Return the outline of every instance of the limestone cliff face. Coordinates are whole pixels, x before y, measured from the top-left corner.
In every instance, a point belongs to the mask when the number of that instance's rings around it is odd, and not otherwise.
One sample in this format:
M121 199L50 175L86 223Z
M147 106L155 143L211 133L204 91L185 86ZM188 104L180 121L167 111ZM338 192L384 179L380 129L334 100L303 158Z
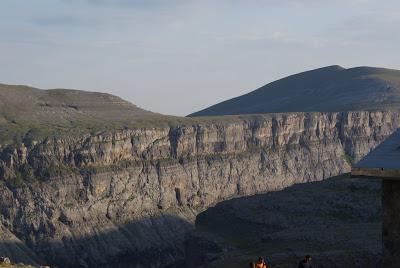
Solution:
M0 227L10 233L24 244L24 252L33 259L61 266L122 266L138 267L148 265L150 257L152 266L157 267L169 264L178 264L184 257L183 241L197 214L216 202L232 197L282 189L295 183L319 180L349 171L351 161L359 159L400 126L400 111L377 111L370 112L313 113L292 113L267 116L254 116L221 123L206 123L167 128L128 129L74 138L62 137L49 137L43 140L25 139L22 143L0 147ZM4 240L7 248L13 252L13 242ZM8 256L15 258L11 252Z

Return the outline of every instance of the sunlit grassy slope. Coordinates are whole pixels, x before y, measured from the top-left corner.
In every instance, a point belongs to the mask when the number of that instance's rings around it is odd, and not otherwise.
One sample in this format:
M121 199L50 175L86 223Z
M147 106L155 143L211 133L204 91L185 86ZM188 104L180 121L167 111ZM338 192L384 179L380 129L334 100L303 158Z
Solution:
M201 123L226 123L238 119L238 117L189 118L164 115L147 111L140 108L131 103L113 95L103 93L64 89L42 90L26 86L0 84L0 146L12 142L29 137L41 137L51 135L66 135L71 136L125 128L160 127L183 125L191 125Z

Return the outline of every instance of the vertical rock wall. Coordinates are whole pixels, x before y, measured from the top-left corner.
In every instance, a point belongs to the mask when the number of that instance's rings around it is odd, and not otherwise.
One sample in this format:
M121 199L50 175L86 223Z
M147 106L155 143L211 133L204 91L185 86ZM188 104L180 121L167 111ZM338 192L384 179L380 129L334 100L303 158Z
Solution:
M233 197L277 190L298 183L319 180L349 171L351 162L358 160L394 131L400 124L399 111L377 111L372 112L314 113L293 113L245 117L218 123L212 122L167 128L128 129L77 138L63 137L51 137L41 140L30 140L20 144L2 147L0 154L0 221L3 226L36 252L39 257L59 266L114 266L122 260L135 266L147 265L150 258L154 267L179 262L184 256L183 244L184 238L197 214L216 202Z

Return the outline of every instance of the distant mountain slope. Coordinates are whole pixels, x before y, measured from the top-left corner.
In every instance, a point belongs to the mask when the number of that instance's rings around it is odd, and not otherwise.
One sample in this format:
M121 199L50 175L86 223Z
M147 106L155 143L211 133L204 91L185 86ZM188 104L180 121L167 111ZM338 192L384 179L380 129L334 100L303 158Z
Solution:
M191 126L202 122L206 124L215 122L224 123L237 120L237 116L231 117L228 121L227 117L194 118L171 116L152 112L142 109L131 103L111 94L68 89L56 89L44 90L22 85L8 85L0 83L0 149L8 144L29 140L33 138L39 139L45 137L59 136L68 137L99 133L111 130L120 130L128 128L161 128L175 126Z
M164 118L164 116L147 111L140 108L131 103L120 98L106 93L90 92L76 90L62 89L42 90L26 86L8 85L0 84L0 141L5 138L9 138L16 134L25 133L32 130L44 132L49 131L66 130L75 131L84 128L89 130L97 126L103 128L107 126L122 126L126 124L131 124L135 121L154 118Z
M42 90L30 87L9 85L0 84L0 116L5 120L8 118L13 120L34 121L44 121L51 122L55 120L61 120L60 124L65 121L78 120L84 117L92 117L93 119L112 120L120 120L127 117L148 115L153 113L139 108L131 103L109 94L104 93L80 91L81 90L60 89Z
M329 66L322 68L313 70L297 74L275 81L247 94L222 102L200 111L194 113L188 116L203 116L226 115L284 112L299 112L322 111L326 112L337 111L369 110L395 109L400 108L400 71L382 68L360 67L346 69L339 66Z

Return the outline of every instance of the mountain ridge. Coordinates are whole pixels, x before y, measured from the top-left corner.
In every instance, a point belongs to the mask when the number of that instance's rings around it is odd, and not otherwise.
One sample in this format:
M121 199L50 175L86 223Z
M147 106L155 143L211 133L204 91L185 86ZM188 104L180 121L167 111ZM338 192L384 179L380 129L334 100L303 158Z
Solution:
M199 111L188 115L189 117L204 116L230 115L249 114L289 112L333 112L363 110L400 109L400 70L363 66L346 69L338 65L332 65L291 75L281 79L274 81L246 94L221 102Z

